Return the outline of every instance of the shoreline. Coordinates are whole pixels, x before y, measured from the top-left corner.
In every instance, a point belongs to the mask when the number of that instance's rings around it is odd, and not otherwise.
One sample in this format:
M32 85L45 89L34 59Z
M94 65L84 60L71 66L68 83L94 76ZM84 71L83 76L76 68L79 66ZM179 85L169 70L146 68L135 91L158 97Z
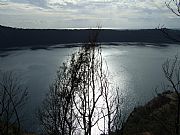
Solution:
M13 51L24 50L30 49L31 50L40 50L38 49L50 50L58 48L69 48L80 47L84 45L85 44L87 43L70 43L68 44L55 44L47 46L41 45L34 46L32 45L33 46L17 47L19 46L13 47L9 47L1 48L0 46L0 55L3 52ZM108 47L125 46L131 46L148 47L167 47L171 45L178 45L176 44L160 43L156 43L140 42L101 42L103 43L98 43L96 44L100 44L104 47Z
M167 32L170 37L168 38L166 34L162 32L162 30L156 29L150 29L128 30L124 30L102 29L80 29L72 30L64 29L60 30L56 29L20 29L16 28L6 27L0 25L0 50L4 49L16 47L28 47L32 46L34 48L38 48L39 46L46 47L47 47L59 44L60 45L67 44L71 44L88 43L89 41L90 36L96 33L98 33L97 43L111 43L107 45L116 45L120 43L143 43L160 44L158 45L165 44L175 44L179 42L174 41L170 38L172 37L177 38L178 40L178 35L180 35L180 30L166 29L162 29L164 30L163 31Z

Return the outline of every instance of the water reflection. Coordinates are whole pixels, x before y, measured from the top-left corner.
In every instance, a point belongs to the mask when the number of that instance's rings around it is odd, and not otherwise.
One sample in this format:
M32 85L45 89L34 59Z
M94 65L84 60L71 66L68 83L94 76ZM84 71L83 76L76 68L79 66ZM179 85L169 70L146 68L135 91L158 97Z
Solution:
M132 75L130 71L128 71L128 68L123 63L122 57L124 57L128 55L128 51L127 50L123 48L124 49L119 49L118 46L115 46L110 49L106 47L104 48L103 49L103 56L105 60L107 63L108 69L111 75L111 76L109 79L114 86L117 87L120 95L123 100L122 106L123 110L123 115L125 112L129 112L131 111L135 103L134 96L134 84ZM134 104L129 104L132 103Z
M123 104L124 112L130 112L134 106L138 104L142 104L153 97L154 93L153 89L163 81L163 74L161 68L161 64L167 59L165 58L170 58L177 54L178 50L180 47L175 45L172 45L168 47L156 47L152 46L145 46L141 47L135 46L103 46L103 56L107 63L108 68L111 74L110 79L112 83L119 87L120 92L124 100ZM34 112L43 99L44 96L47 92L49 84L54 80L56 72L61 63L67 59L72 53L79 48L57 48L50 50L45 50L41 49L39 50L26 50L14 51L8 52L9 55L4 57L0 57L0 70L14 70L18 72L24 79L25 83L28 87L30 96L29 103L27 106L25 115L26 117L25 125L28 130L33 130L37 129L36 121L31 121L35 117Z

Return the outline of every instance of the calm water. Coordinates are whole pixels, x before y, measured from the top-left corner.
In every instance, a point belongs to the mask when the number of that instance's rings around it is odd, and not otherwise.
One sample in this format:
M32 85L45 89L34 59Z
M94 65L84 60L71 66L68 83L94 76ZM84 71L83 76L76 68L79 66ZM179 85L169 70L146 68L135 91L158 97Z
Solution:
M127 46L129 45L113 46L103 46L103 56L106 61L111 74L113 78L112 83L117 85L119 87L124 99L123 108L125 112L130 112L135 105L143 104L150 99L156 94L154 90L157 86L161 87L161 84L164 80L164 78L161 66L164 61L168 58L172 58L180 51L180 46L176 45L171 45L164 47L158 47L151 45L146 44L145 46L139 46L135 45ZM30 50L30 49L14 51L1 53L4 57L0 57L0 70L4 71L11 70L16 71L21 77L24 81L23 83L28 87L29 93L29 101L25 109L24 125L27 129L31 131L35 130L38 131L37 121L33 119L36 117L34 113L42 101L44 97L48 90L48 87L51 83L55 77L57 69L62 63L68 59L72 52L78 50L77 46L76 48L57 48L46 50L42 49L36 50ZM158 90L161 91L161 89Z

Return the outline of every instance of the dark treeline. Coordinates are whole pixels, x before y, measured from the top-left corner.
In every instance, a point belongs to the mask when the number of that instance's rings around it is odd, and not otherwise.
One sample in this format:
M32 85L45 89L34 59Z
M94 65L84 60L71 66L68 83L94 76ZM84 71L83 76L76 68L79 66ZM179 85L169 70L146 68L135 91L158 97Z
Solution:
M15 28L0 26L0 49L2 49L12 47L21 47L32 46L30 47L47 46L57 44L78 43L80 43L87 42L89 33L90 30L86 29L73 29L75 30L62 29L56 30L58 29L25 29ZM171 43L175 42L171 40L167 38L165 34L161 31L157 29L151 29L131 30L119 30L105 29L101 29L101 32L98 39L99 42L138 42L159 43ZM175 36L179 36L180 34L180 30L163 29L166 30L170 35Z

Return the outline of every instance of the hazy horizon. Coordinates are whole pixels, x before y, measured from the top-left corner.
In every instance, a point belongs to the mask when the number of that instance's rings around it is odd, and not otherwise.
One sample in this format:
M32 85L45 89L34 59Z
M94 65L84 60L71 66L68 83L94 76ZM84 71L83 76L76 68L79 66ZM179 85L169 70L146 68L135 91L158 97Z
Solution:
M168 0L114 0L60 0L0 0L0 24L7 26L20 28L41 29L75 29L79 28L83 29L88 28L92 28L100 25L102 28L125 29L153 29L158 27L159 25L168 28L172 28L179 29L180 19L175 15L165 6L165 1L167 2Z
M65 29L70 30L79 30L94 29L99 29L97 25L97 27L71 27L67 28L69 27L65 28L31 28L21 27L17 27L5 25L0 24L0 26L8 27L12 28L23 29L38 29L42 30L40 29L47 30L67 30ZM149 30L158 28L158 26L154 28L126 28L128 29L124 28L119 28L111 27L113 28L107 27L100 27L100 29L105 30ZM180 28L172 28L162 27L164 28L176 30L180 30Z

